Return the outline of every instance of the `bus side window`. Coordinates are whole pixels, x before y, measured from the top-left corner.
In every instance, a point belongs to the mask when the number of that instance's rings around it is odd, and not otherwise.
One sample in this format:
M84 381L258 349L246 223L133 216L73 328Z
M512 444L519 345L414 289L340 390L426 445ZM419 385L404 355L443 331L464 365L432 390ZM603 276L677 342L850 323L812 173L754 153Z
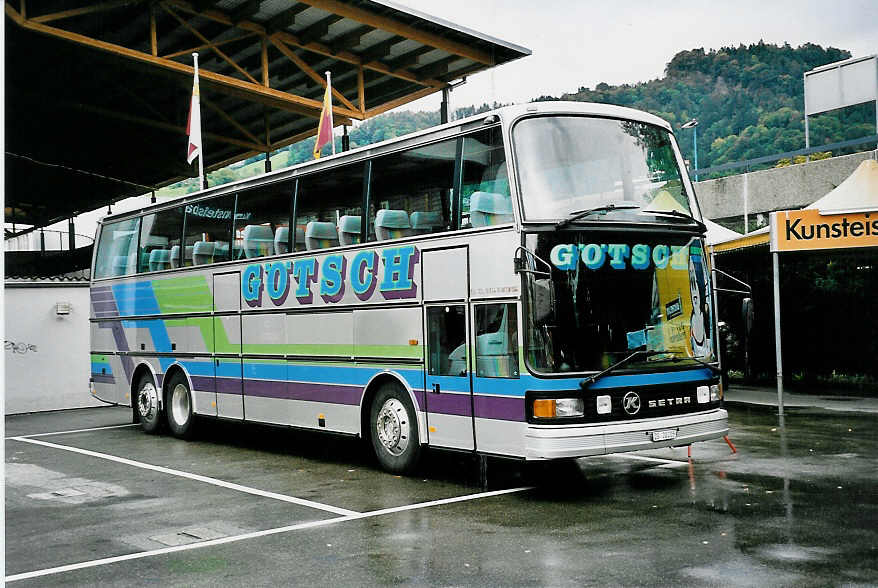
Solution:
M179 257L174 261L176 265L172 265L172 250L179 256L181 250L180 246L183 229L183 206L145 215L142 219L140 235L140 249L138 257L138 273L171 269L179 264Z
M140 217L121 221L103 225L100 233L94 271L94 277L99 278L130 275L136 273L137 265L136 261L137 257L138 237L140 222Z
M207 264L229 260L233 214L236 200L235 195L231 194L185 205L184 240L182 251L182 267Z
M466 340L466 327L465 306L457 305L436 306L427 308L428 354L428 374L438 376L466 376L468 372L467 365Z
M461 228L492 226L512 222L514 218L505 156L500 128L495 127L464 136L462 171L462 213Z
M286 253L290 251L289 238L290 217L293 194L293 182L281 182L238 193L234 227L234 239L232 251L232 258L237 260L276 255Z
M511 378L519 378L518 361L517 320L516 305L511 303L501 304L483 304L475 307L476 327L476 375L480 377Z
M421 146L402 152L379 157L373 161L369 212L370 228L369 241L385 240L452 230L450 201L453 185L457 138Z
M359 243L362 219L364 168L364 164L360 162L326 170L305 176L299 179L295 208L295 240L294 247L296 251L322 249Z

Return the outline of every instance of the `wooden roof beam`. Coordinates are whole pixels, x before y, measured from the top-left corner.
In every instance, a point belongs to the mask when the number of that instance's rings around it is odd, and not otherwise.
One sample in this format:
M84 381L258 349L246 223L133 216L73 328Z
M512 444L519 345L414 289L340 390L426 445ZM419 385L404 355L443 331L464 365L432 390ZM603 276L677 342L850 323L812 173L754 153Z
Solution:
M296 16L300 13L309 8L307 5L297 4L270 19L265 25L265 30L266 34L270 35L276 32L285 30L286 28L295 24Z
M295 33L301 43L306 44L320 39L328 34L330 26L343 19L343 17L338 15L331 15Z
M465 44L449 40L442 37L399 22L391 18L381 16L372 12L338 0L297 0L309 5L356 21L436 48L452 54L468 58L483 64L493 66L495 62L494 58L488 53L474 48Z
M444 88L447 84L438 80L421 78L409 71L402 69L393 69L380 62L364 63L360 57L348 51L336 51L325 45L314 42L303 45L296 36L283 30L272 34L288 45L295 46L308 51L329 57L394 77L438 89ZM197 12L190 3L185 0L165 0L164 3L174 6L181 10L202 16L220 23L252 31L263 35L266 34L266 29L263 25L250 21L235 23L223 12L216 10L207 10L203 12Z
M366 25L362 25L346 33L340 35L329 41L328 44L331 50L337 52L346 50L350 47L358 46L361 42L362 37L375 30L374 28Z
M405 41L405 39L398 36L394 36L367 48L359 54L364 63L382 60L390 55L393 46Z
M246 81L209 71L205 70L199 72L202 86L211 86L224 93L255 102L317 118L322 108L322 101L310 99L283 92ZM22 17L16 10L6 3L6 14L18 25L28 30L51 36L103 51L116 56L130 59L142 65L153 66L191 78L195 69L191 66L111 43L95 39L40 23L34 23ZM334 105L333 110L335 115L346 120L353 118L360 119L363 115L358 111Z
M263 0L248 0L230 14L230 18L235 22L239 22L247 20L256 14L260 10Z

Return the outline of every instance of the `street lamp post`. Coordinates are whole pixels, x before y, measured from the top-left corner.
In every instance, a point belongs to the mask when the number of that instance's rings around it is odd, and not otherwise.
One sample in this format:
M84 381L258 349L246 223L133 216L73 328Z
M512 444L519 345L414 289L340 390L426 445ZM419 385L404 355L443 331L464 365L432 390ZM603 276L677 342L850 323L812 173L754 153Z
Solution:
M695 181L698 182L698 172L697 174L698 166L697 137L697 127L698 123L697 119L693 119L682 125L682 129L692 128L693 130L694 163L695 177Z

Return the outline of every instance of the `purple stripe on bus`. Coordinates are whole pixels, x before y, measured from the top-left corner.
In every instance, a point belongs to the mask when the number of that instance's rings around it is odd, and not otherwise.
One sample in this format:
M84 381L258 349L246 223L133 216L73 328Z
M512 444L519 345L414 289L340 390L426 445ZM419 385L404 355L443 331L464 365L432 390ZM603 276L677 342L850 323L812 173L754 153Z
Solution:
M520 397L515 398L491 396L477 396L474 397L475 415L479 418L483 418L512 421L525 421L525 406L524 399Z
M418 405L417 410L420 411L426 411L426 401L425 392L422 390L413 390L416 401Z
M252 396L324 402L336 404L359 405L363 387L358 386L304 383L247 379L244 382L244 395Z
M99 323L99 328L110 328L118 351L129 351L130 349L123 329L119 321ZM131 357L123 354L120 358L125 374L126 380L130 385L133 374L134 366Z
M214 378L209 376L198 376L190 375L190 380L192 385L194 389L204 392L210 392L214 391Z
M242 391L241 380L238 378L234 378L216 377L216 393L227 394L241 395Z
M118 312L115 302L111 300L103 301L96 300L92 300L92 305L95 311L99 311L103 312L110 311Z
M92 378L93 382L98 383L102 383L111 384L115 383L115 376L108 374L92 374L91 378Z
M456 394L442 393L438 394L430 393L426 399L427 408L429 413L464 416L471 416L472 412L471 400L469 394Z

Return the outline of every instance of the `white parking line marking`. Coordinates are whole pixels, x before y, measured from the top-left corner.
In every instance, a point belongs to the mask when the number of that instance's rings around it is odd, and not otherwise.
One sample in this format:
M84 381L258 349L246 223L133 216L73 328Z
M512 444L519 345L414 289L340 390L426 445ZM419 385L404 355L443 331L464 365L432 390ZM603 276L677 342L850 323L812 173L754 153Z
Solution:
M259 496L278 500L345 516L359 514L355 511L320 503L295 497L253 488L209 477L178 470L150 464L99 452L22 437L11 437L10 440L44 446L116 462L131 466L163 473L206 483L225 488Z
M617 457L658 463L662 463L663 465L658 467L670 468L687 466L689 462L683 461L659 458L630 454L618 454Z
M329 526L337 523L376 517L401 512L497 496L531 490L531 486L514 488L480 493L377 510L364 513L357 513L329 519L308 522L195 543L105 558L17 574L5 577L5 583L34 578L137 559L220 545L256 538L299 530Z
M21 438L31 438L51 436L76 433L96 431L121 428L134 427L139 425L134 423L128 423L130 424L116 425L112 425L99 427L70 430L50 432L16 436L5 437L5 440Z

